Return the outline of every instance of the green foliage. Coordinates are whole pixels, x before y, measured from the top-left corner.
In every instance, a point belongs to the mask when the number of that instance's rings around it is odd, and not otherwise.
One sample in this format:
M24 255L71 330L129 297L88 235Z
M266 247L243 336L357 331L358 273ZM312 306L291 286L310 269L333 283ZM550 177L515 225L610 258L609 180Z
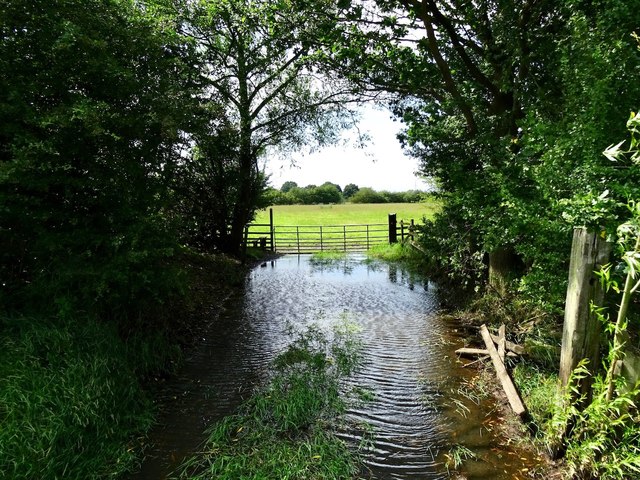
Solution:
M0 470L6 478L19 479L43 478L92 479L111 477L130 469L136 461L132 439L151 425L150 405L140 387L132 370L137 362L158 367L158 349L151 350L151 360L142 356L138 350L128 351L113 326L82 319L60 322L55 320L18 317L2 317L0 321L0 412L2 419L0 434Z
M226 418L213 427L203 453L185 462L180 478L201 479L213 477L223 479L305 478L310 479L352 479L358 472L358 460L332 432L345 409L345 404L339 393L341 379L352 373L359 363L358 355L359 345L351 326L344 324L337 327L331 339L317 327L311 327L305 332L298 334L290 346L275 359L276 371L269 383L250 398L237 414Z
M472 284L483 280L489 254L499 248L516 252L525 274L510 286L551 311L562 306L572 226L612 226L625 215L619 204L636 195L640 172L636 166L612 166L600 154L613 132L622 130L616 120L637 107L640 88L634 79L640 67L640 59L631 34L640 21L640 2L597 1L539 2L411 2L400 8L391 2L380 0L364 9L360 2L350 2L349 19L339 38L349 38L349 45L338 45L332 58L351 76L370 87L399 93L392 103L396 113L407 126L400 138L410 152L420 160L421 174L436 181L446 203L441 216L422 233L432 263ZM419 39L411 48L406 45L406 37ZM605 189L610 191L607 199L600 198Z
M144 10L136 3L125 0L52 2L11 0L0 6L0 203L2 302L14 308L56 309L65 315L75 309L117 315L136 315L177 288L175 273L163 267L166 259L172 255L176 246L171 226L162 215L169 199L166 183L179 156L176 151L185 106L189 104L189 90L184 87L185 66L182 61L182 48L173 31L160 24L165 15L151 3Z
M349 200L354 194L358 192L359 188L358 186L352 183L350 183L345 186L343 190L343 195L345 199L345 200Z
M415 190L410 190L402 192L376 191L367 187L363 188L361 193L359 188L353 184L346 185L344 193L337 184L326 182L320 186L310 185L303 188L296 185L287 185L286 189L277 190L272 188L267 189L263 195L262 202L267 205L296 205L337 204L347 200L353 203L417 203L427 200L429 196L426 192ZM285 182L285 184L293 184L296 182Z
M599 373L596 364L587 369L586 361L581 362L572 374L568 387L562 394L555 393L556 400L550 403L549 382L540 380L540 373L533 375L534 381L527 381L528 376L521 373L525 368L519 366L515 378L524 394L533 416L544 434L543 440L552 451L559 448L558 442L563 442L566 450L566 460L571 478L627 479L637 476L640 471L640 429L637 425L640 419L635 401L640 393L639 383L629 385L629 379L616 372L626 352L628 339L626 332L629 322L628 312L632 296L640 285L637 279L640 238L637 226L640 210L632 203L633 219L618 228L619 253L624 267L618 270L627 274L623 286L611 265L605 266L599 273L605 291L611 290L622 294L615 322L610 321L605 308L593 305L592 312L603 322L605 334L610 338L607 357L605 361L606 374ZM587 397L580 392L586 377L593 377L592 400L587 404Z
M401 243L396 243L394 244L373 246L370 250L367 251L367 255L371 257L391 262L398 262L407 260L414 258L419 258L416 251L411 247Z
M245 227L259 206L265 183L258 161L268 153L285 152L302 148L333 143L338 139L340 130L351 123L350 117L346 115L345 102L350 99L350 91L338 77L327 75L319 83L313 68L315 53L311 41L333 25L325 13L328 5L305 2L247 2L236 0L205 0L184 4L184 31L198 45L200 80L199 101L207 107L207 118L195 139L198 146L191 161L195 163L197 171L209 170L208 179L218 180L215 190L200 189L206 200L219 208L212 215L216 224L210 240L218 248L229 253L239 253ZM326 197L331 194L324 189L317 192L318 202L339 201L340 196ZM195 224L199 229L198 218L196 214ZM233 142L223 141L230 136Z
M257 173L251 176L251 185L248 191L243 193L242 184L242 168L238 146L239 139L237 133L231 126L225 129L219 128L215 135L207 131L199 131L194 136L198 146L193 152L190 159L177 167L173 187L176 194L176 201L172 211L179 217L182 228L181 239L184 243L203 252L226 251L233 251L235 247L235 240L231 238L230 226L234 221L236 210L241 203L246 202L245 213L252 217L257 209L267 205L265 192L267 180L263 174Z
M461 467L466 460L470 459L474 459L477 457L475 453L463 445L458 444L450 447L449 453L445 454L447 460L445 465L448 472L451 470L455 470Z
M556 427L556 433L566 425L570 418L573 425L567 442L566 461L568 465L569 474L575 478L597 478L609 480L624 480L636 477L640 472L640 419L635 401L640 393L640 389L636 387L609 400L607 381L601 376L597 376L593 388L593 402L583 410L573 406L574 397L580 393L577 389L567 391L563 400L564 409L558 411L551 421L551 425ZM573 376L574 380L583 375L591 375L584 365L579 365Z
M387 199L383 195L368 187L361 188L350 197L350 203L363 203L368 204L383 203L387 203Z
M298 187L298 184L295 182L291 181L287 181L283 183L280 189L280 190L282 193L286 193L290 191L293 188Z
M462 282L465 285L473 285L477 283L483 278L485 267L484 260L485 254L479 244L479 240L474 233L471 222L465 218L469 214L466 205L460 205L454 199L445 203L442 211L437 213L434 219L425 219L424 225L418 225L419 242L425 252L427 252L426 259L431 271L438 272L445 278ZM467 228L460 228L466 224Z

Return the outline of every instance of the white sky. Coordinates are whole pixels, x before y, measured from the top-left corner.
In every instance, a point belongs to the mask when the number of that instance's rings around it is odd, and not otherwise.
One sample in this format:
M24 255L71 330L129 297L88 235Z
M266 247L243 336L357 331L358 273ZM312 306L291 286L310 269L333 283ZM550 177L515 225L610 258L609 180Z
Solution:
M349 183L354 183L360 187L370 187L376 190L403 191L414 189L429 190L429 185L413 174L418 168L418 160L405 156L396 137L402 123L393 121L391 112L363 106L360 129L369 135L371 140L363 150L352 145L328 147L312 154L296 154L289 160L269 159L266 165L266 172L271 175L270 184L277 189L286 181L293 181L302 187L310 184L319 185L327 181L336 183L342 187ZM296 163L292 168L291 160Z

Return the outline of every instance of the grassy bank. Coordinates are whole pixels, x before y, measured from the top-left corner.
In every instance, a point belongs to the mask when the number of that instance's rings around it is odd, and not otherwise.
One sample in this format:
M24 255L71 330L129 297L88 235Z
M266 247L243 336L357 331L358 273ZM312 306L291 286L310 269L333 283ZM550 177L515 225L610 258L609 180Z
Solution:
M379 204L352 204L348 203L331 205L284 205L272 207L274 212L274 225L333 225L356 224L387 224L389 213L396 213L398 221L403 220L408 221L413 218L418 224L423 217L431 218L440 208L440 201L431 198L428 202L419 203ZM255 223L269 223L269 212L267 208L258 212Z
M314 327L298 335L289 348L277 357L273 365L274 373L269 383L253 395L237 414L226 418L213 427L202 453L187 461L180 476L183 480L226 479L297 479L322 480L355 478L359 470L358 459L334 433L336 424L341 421L346 402L340 393L341 380L352 373L358 364L358 344L349 325L341 325L330 336Z
M143 383L150 375L171 370L179 363L180 351L194 336L202 313L217 308L233 286L243 282L244 270L234 261L221 257L182 255L177 262L188 278L187 296L173 305L165 305L166 315L162 318L148 318L136 322L136 329L126 328L113 322L106 322L78 313L62 319L56 317L8 315L0 317L0 449L0 477L14 479L94 479L115 478L136 466L146 432L154 422L154 409Z
M4 318L0 322L0 411L2 419L0 434L0 470L7 478L18 479L85 479L115 477L135 463L135 437L151 426L153 417L150 403L142 391L135 370L136 355L120 339L115 329L92 320L61 321L48 318Z

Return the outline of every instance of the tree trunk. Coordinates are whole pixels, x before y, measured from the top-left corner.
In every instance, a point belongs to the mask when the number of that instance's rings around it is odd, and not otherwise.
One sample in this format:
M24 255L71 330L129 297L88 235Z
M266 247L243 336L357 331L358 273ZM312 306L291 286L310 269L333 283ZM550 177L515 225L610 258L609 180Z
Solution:
M489 253L489 286L501 295L507 294L508 285L519 272L522 267L522 262L511 247L499 247Z
M254 163L252 143L252 131L251 100L249 96L249 79L245 52L242 35L238 35L237 42L238 79L239 96L238 111L240 118L239 141L239 167L238 192L231 222L229 238L228 253L236 255L241 254L245 226L253 209L254 190L255 186L252 175Z

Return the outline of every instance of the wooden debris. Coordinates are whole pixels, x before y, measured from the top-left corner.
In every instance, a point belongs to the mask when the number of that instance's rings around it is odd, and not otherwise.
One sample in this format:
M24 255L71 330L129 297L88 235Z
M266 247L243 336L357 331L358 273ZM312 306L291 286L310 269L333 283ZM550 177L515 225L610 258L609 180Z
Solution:
M469 355L473 356L478 355L488 355L489 353L486 349L470 348L460 348L455 351L456 354L461 355Z
M455 351L456 354L463 356L488 355L489 355L489 351L485 349L471 348L460 348ZM516 357L517 355L512 352L507 352L507 357Z
M501 383L510 405L515 414L522 417L526 412L526 409L499 355L492 338L485 324L479 329L495 368L497 376Z
M498 335L499 339L497 343L497 351L503 363L505 361L506 347L506 328L503 323L499 328Z
M507 340L506 343L506 348L509 352L510 351L519 355L522 355L526 353L525 348L522 346L514 343ZM500 339L501 338L497 335L490 334L493 341L497 344L499 343Z

